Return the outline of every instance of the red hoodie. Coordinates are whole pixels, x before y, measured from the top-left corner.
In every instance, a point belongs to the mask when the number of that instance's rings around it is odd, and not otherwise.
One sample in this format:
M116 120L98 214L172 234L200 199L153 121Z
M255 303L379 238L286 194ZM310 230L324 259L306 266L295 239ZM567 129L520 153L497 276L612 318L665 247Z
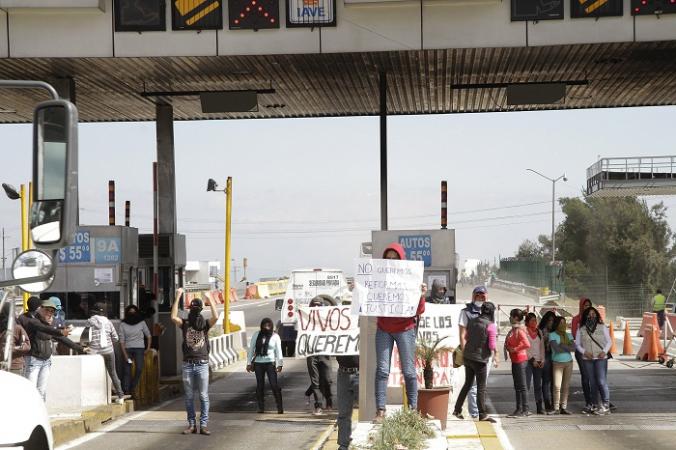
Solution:
M582 298L579 302L579 313L572 318L571 328L572 334L572 335L576 337L580 322L581 318L581 317L584 311L584 303L589 301L591 304L590 300L586 298Z
M522 326L518 328L513 328L508 334L505 341L505 348L509 347L512 351L509 352L509 356L512 362L516 364L524 362L528 360L527 350L530 348L530 343L527 337L526 332Z
M398 333L409 330L414 328L416 323L416 317L422 315L425 310L425 303L424 296L421 296L419 304L417 309L416 316L407 318L393 317L377 317L377 327L383 331L390 333ZM399 243L391 243L384 251L383 256L389 250L393 250L397 252L401 260L406 260L405 250Z

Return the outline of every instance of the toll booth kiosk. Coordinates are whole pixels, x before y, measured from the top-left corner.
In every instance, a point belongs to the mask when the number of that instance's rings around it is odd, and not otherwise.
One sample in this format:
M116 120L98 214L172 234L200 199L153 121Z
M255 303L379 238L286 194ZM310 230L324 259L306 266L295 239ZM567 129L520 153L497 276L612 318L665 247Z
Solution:
M114 320L122 318L126 306L137 301L138 235L138 229L121 226L79 226L76 232L73 245L59 250L57 267L54 280L50 288L41 294L42 299L52 296L59 297L67 321L75 326L82 325L89 317L89 309L98 301L106 304L108 317Z

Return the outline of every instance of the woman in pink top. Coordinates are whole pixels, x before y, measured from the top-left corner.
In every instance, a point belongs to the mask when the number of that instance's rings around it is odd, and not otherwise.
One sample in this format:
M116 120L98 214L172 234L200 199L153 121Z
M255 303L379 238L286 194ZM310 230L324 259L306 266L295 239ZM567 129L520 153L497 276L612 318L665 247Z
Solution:
M513 309L510 313L510 321L512 328L505 338L505 350L509 355L512 362L512 373L516 397L516 410L509 417L526 417L531 415L528 405L526 379L526 368L528 360L528 355L527 350L531 347L526 332L523 327L524 315L524 311L517 309Z
M477 390L477 405L479 412L479 421L496 422L491 418L489 418L485 407L486 387L489 360L492 354L494 367L497 367L498 362L497 353L497 330L494 320L495 307L493 303L487 302L481 306L480 315L468 322L465 337L466 341L463 352L465 371L465 382L456 402L453 415L458 418L463 419L461 412L463 404L476 378Z

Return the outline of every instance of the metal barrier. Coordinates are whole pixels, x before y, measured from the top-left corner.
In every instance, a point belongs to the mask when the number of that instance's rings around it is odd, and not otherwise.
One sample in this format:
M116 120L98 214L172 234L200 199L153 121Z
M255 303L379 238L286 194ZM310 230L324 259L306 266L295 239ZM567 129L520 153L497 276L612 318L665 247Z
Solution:
M210 346L209 365L212 370L217 370L228 366L236 362L240 359L240 354L238 351L237 341L241 339L241 332L238 331L233 333L221 335L209 338Z
M141 378L135 392L135 404L138 406L147 406L159 402L159 385L160 373L159 354L156 350L152 349L144 353L144 366ZM135 362L132 366L132 378L136 370Z

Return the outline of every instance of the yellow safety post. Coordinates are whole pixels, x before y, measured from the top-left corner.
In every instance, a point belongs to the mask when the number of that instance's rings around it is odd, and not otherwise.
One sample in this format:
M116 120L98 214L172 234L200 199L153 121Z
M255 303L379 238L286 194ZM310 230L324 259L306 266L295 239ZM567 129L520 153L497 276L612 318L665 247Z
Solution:
M226 216L225 237L224 286L224 334L230 334L230 273L231 267L230 263L231 247L231 229L232 207L232 177L228 177L225 193L226 195Z
M21 216L21 250L24 251L28 250L30 245L29 242L28 217L27 208L28 199L26 195L26 188L24 184L20 184L20 189ZM24 312L28 310L28 306L27 304L29 296L28 292L23 292L23 306Z

